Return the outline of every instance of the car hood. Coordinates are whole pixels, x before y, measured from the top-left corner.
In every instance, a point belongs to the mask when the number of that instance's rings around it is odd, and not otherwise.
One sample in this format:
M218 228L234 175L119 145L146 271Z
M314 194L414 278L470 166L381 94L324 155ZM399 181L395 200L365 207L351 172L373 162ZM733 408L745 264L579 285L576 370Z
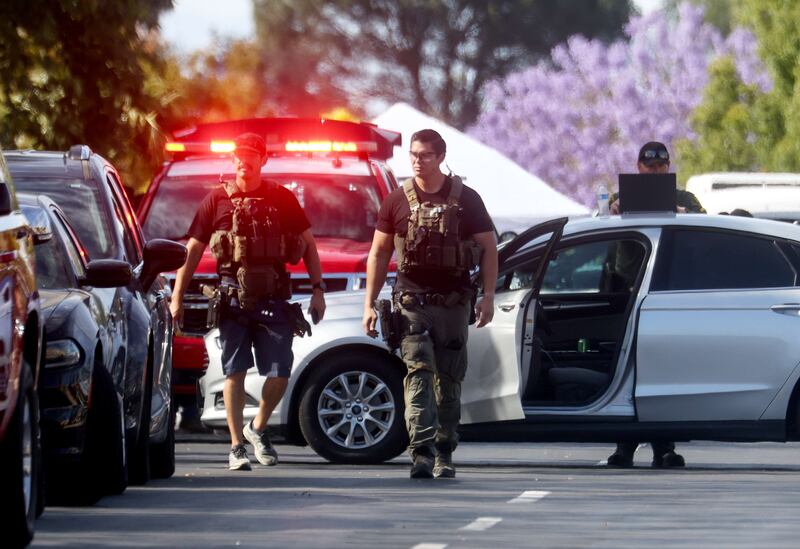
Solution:
M371 246L371 242L359 242L348 239L321 237L316 242L324 274L343 273L366 273L366 260ZM210 249L206 248L195 272L202 274L209 274L216 273L216 261ZM287 266L290 272L306 273L305 264L301 261L296 265Z

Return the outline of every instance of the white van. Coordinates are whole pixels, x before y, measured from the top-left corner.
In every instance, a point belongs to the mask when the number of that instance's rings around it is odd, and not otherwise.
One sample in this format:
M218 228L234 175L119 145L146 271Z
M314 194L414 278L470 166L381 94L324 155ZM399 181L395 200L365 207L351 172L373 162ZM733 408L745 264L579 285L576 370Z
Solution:
M738 208L746 210L757 217L793 222L800 220L800 174L790 173L721 172L702 174L690 177L687 182L686 189L694 194L709 214L731 211Z

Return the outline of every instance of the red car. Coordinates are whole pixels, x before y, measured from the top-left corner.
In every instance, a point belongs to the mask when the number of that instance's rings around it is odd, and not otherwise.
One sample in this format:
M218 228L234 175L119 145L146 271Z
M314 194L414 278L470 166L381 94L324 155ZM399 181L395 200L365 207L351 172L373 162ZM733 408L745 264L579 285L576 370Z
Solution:
M0 521L3 525L2 541L14 547L27 545L33 537L35 517L44 509L41 479L41 445L37 388L42 348L42 327L39 298L34 273L34 235L25 216L21 212L4 158L0 151L0 508Z
M329 292L363 289L366 282L366 263L381 200L398 186L395 177L384 161L392 156L394 146L402 144L400 133L379 128L372 124L321 119L262 118L204 124L175 133L175 140L165 146L172 156L152 183L138 210L146 238L166 238L183 241L201 201L211 189L220 184L220 178L235 178L231 156L234 137L245 132L255 132L265 137L270 158L262 171L264 177L278 181L295 194L311 223L321 259L324 279ZM184 298L184 327L174 335L173 387L176 394L195 395L196 381L204 373L207 362L202 336L206 333L207 299L201 293L201 284L215 285L217 281L216 260L207 248ZM294 295L311 293L310 283L303 262L290 268ZM174 275L167 275L174 283Z

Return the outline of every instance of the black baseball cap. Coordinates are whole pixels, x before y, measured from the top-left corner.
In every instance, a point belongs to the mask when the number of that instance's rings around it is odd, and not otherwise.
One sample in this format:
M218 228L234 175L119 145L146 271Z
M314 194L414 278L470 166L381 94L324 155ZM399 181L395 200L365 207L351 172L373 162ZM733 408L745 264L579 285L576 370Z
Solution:
M638 161L646 165L650 165L663 162L665 163L669 163L670 159L669 153L665 145L661 142L651 141L642 146L639 152Z
M245 150L257 153L262 157L266 155L266 147L264 139L260 135L253 133L245 133L236 137L234 141L235 145L235 152Z

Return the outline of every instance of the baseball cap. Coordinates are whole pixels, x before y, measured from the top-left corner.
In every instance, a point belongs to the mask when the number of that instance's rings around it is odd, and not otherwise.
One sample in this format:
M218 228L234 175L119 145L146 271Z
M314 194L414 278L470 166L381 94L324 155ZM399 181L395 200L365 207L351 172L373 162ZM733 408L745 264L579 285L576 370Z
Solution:
M258 154L263 157L266 153L266 148L264 139L260 135L253 133L245 133L236 137L234 141L235 145L235 151L240 151L245 150L257 153Z
M651 141L642 146L639 152L638 160L644 164L649 165L660 162L664 162L668 163L670 160L669 153L665 145L661 142Z

